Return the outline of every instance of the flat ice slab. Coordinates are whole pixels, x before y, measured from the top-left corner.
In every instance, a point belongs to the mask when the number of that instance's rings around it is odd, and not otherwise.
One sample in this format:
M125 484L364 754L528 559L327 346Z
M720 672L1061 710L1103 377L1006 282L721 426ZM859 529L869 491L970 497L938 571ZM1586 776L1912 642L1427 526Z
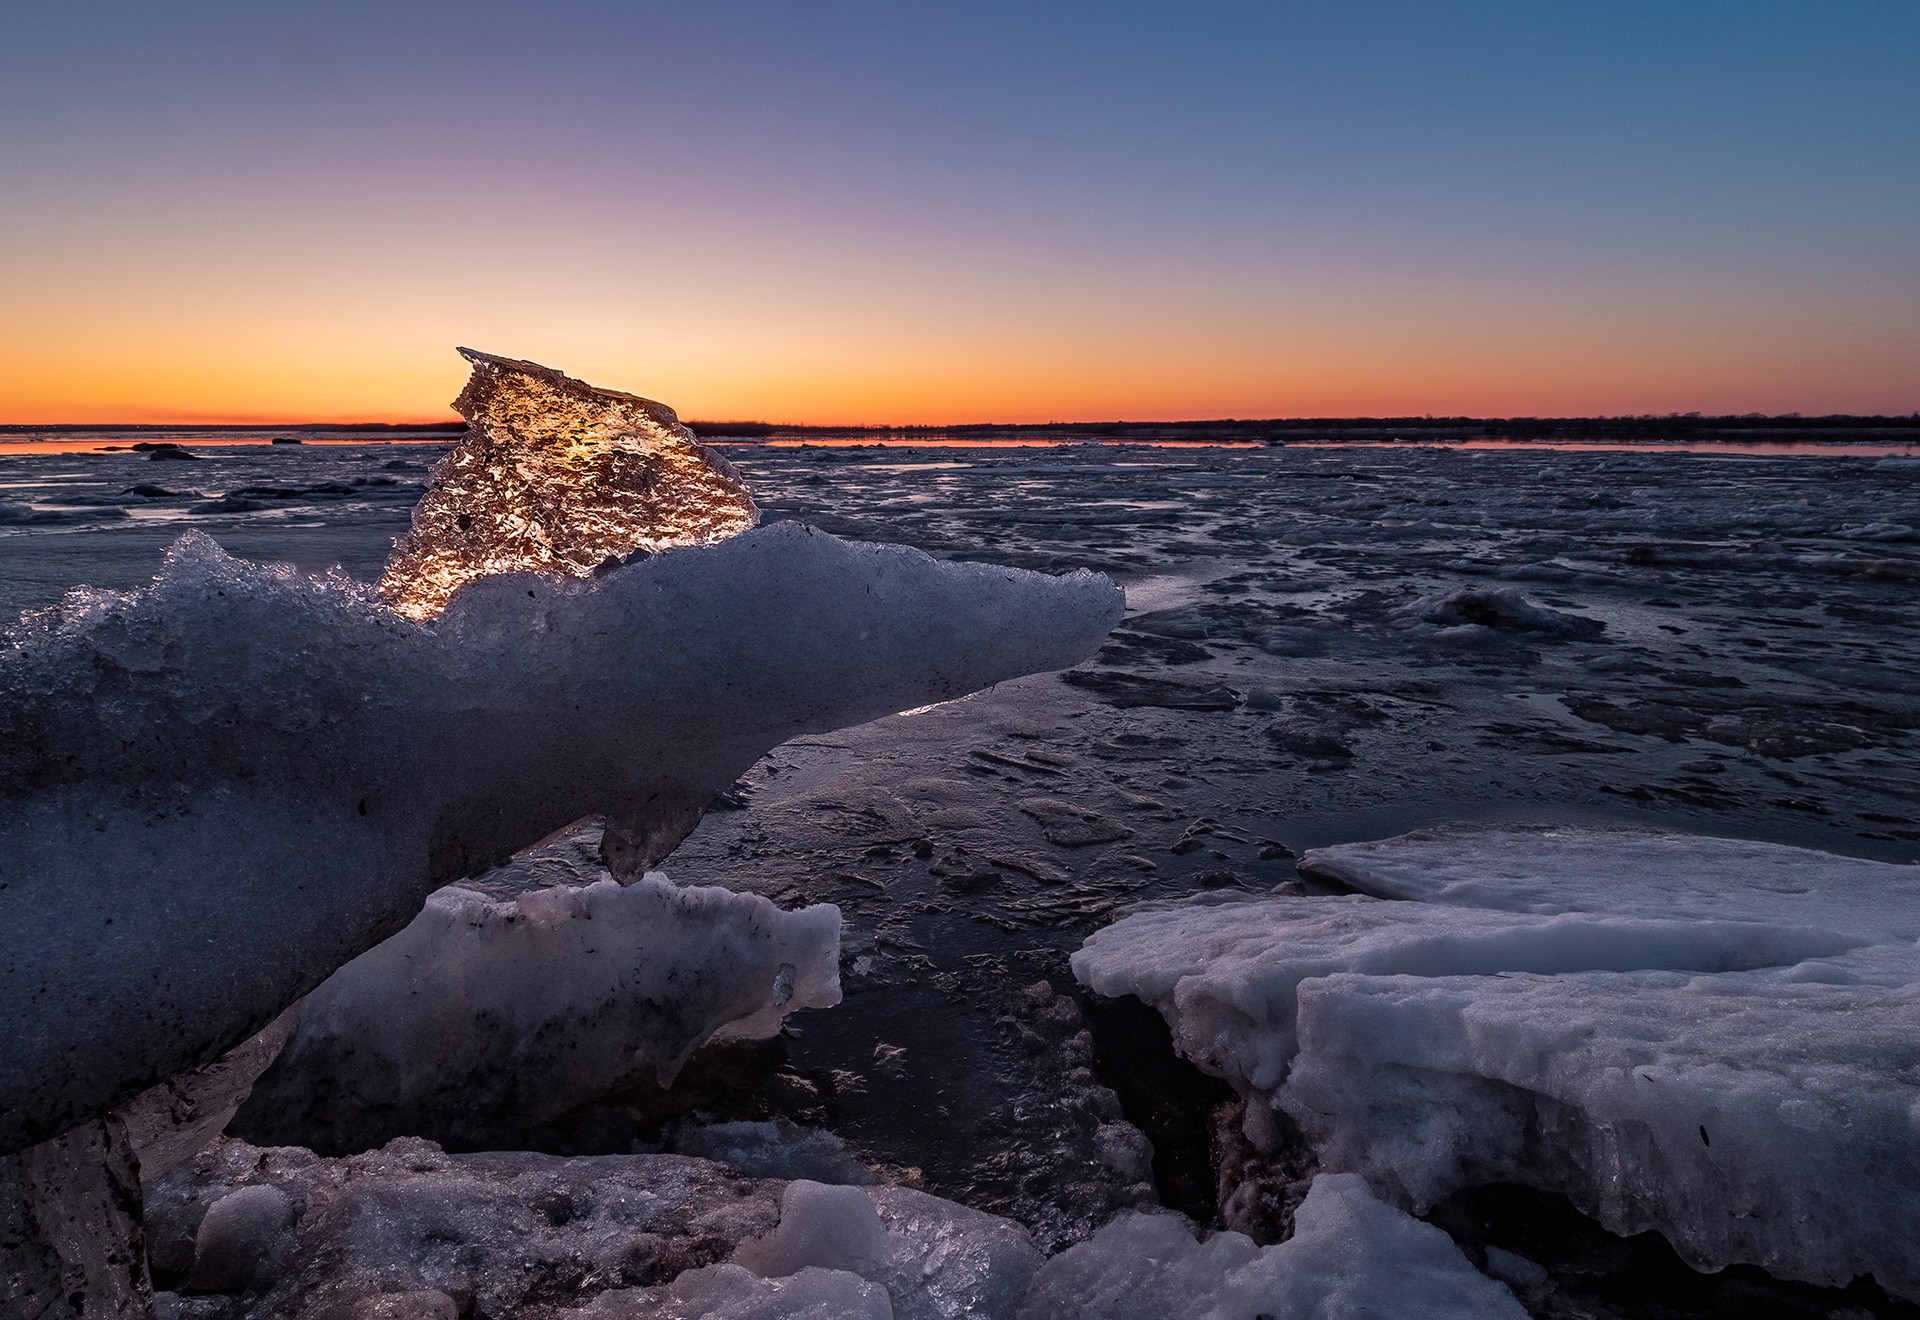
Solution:
M1528 830L1440 828L1387 839L1311 849L1301 857L1300 869L1378 897L1530 913L1597 912L1648 917L1755 920L1818 925L1862 934L1876 941L1896 938L1920 941L1920 866L1865 860L1772 843L1689 835L1571 828Z
M1182 1053L1250 1095L1249 1134L1270 1141L1277 1111L1295 1120L1329 1169L1358 1171L1391 1199L1422 1209L1464 1186L1511 1180L1562 1192L1617 1233L1657 1229L1696 1267L1756 1263L1782 1276L1833 1285L1869 1273L1892 1292L1920 1297L1920 1268L1909 1230L1920 1214L1920 953L1912 941L1914 869L1724 840L1579 831L1471 832L1425 835L1310 854L1309 865L1353 883L1434 903L1351 896L1201 901L1143 909L1090 938L1073 960L1080 980L1103 994L1138 994L1166 1015ZM1606 866L1607 844L1621 847L1617 867Z

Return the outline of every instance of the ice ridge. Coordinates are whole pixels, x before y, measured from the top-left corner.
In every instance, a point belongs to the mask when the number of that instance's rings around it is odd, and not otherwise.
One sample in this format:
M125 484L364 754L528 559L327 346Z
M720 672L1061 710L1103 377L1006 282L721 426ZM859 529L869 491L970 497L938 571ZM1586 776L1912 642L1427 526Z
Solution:
M0 917L9 932L0 992L16 1009L0 1074L0 1150L52 1137L147 1085L216 1058L351 958L408 924L428 894L592 814L610 818L604 848L617 879L634 880L690 830L713 795L780 741L951 698L1015 675L1065 668L1090 654L1122 612L1121 592L1099 574L1049 576L994 566L943 562L912 549L851 543L786 522L620 566L595 578L513 573L472 582L431 622L407 620L361 584L236 561L202 534L181 538L152 587L132 593L80 592L25 622L0 647Z

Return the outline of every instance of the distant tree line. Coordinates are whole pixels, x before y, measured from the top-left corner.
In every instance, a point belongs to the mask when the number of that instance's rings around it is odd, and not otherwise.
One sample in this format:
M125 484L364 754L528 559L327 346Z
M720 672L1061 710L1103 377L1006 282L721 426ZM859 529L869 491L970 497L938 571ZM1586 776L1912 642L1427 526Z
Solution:
M1778 437L1889 435L1920 435L1920 414L1892 415L1708 414L1692 412L1611 416L1478 418L1461 416L1344 417L1194 420L1163 422L1104 421L890 426L848 426L692 421L686 424L702 438L907 437L985 438L1053 435L1099 439L1239 439L1256 442L1327 439L1449 438L1734 439L1762 434Z

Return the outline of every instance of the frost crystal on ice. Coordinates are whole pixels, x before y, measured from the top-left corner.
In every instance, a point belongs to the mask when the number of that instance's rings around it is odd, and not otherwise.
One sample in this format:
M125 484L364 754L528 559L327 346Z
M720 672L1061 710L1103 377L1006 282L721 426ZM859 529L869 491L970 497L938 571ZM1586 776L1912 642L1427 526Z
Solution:
M414 618L431 618L467 582L497 574L532 571L586 577L611 560L679 545L713 543L755 525L759 515L744 482L726 461L701 444L666 405L625 393L597 388L542 365L461 349L474 371L453 406L469 421L469 435L440 461L380 581L380 590L398 612Z

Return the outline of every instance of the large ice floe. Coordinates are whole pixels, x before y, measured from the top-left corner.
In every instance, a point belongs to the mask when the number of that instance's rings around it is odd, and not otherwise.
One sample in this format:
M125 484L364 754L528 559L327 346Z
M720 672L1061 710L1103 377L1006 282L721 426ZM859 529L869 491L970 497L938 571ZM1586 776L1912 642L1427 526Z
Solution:
M1696 1268L1752 1263L1783 1277L1836 1285L1869 1274L1893 1293L1920 1297L1920 1267L1909 1228L1920 1213L1920 952L1914 944L1920 868L1862 861L1776 845L1582 830L1452 830L1307 853L1302 869L1369 892L1316 898L1210 899L1140 910L1090 938L1073 963L1080 980L1104 995L1136 994L1166 1015L1182 1053L1248 1094L1248 1135L1272 1145L1290 1119L1328 1169L1357 1172L1394 1201L1422 1211L1468 1185L1516 1182L1563 1194L1616 1233L1658 1230Z
M474 578L425 619L391 581L384 594L340 575L312 578L231 558L203 534L182 538L151 587L122 594L81 590L8 633L0 657L0 912L9 932L0 992L15 1008L0 1083L0 1150L52 1138L141 1088L216 1058L350 959L413 921L427 895L589 815L608 818L603 850L616 881L635 882L695 825L710 798L785 739L955 697L1007 677L1064 667L1090 654L1123 609L1119 591L1104 577L942 562L907 548L852 543L788 522L644 556L673 482L691 481L698 526L668 527L668 541L716 538L753 520L750 501L697 452L641 481L623 533L596 497L587 546L599 565L552 560L537 546ZM474 453L504 453L503 442L625 451L627 432L601 429L611 410L630 431L645 401L578 397L577 382L482 358L463 402L475 420ZM674 902L645 884L635 895L590 892L552 900L533 926L566 941L575 912L623 913ZM447 548L453 582L477 561L427 518L395 562ZM542 543L560 546L567 519L540 513ZM611 458L582 470L633 474Z

